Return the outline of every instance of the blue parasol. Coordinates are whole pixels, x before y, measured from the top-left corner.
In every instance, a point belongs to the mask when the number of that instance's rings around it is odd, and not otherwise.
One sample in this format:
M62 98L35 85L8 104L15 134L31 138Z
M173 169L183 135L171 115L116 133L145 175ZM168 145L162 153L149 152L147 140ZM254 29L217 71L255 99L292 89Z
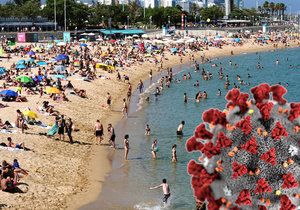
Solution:
M2 96L17 97L18 96L17 92L10 90L4 90L0 92L1 97Z
M58 61L67 60L69 57L67 55L63 54L59 54L55 59Z

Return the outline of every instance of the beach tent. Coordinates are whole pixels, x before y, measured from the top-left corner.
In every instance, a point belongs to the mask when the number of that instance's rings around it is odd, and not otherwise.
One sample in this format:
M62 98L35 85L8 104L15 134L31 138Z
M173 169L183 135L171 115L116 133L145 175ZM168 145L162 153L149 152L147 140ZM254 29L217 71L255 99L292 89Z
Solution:
M4 67L0 67L0 75L2 75L6 73L6 69Z
M143 34L142 37L143 38L148 38L149 36L147 34Z
M97 38L96 41L103 41L103 39L101 38Z
M27 110L22 112L24 116L26 116L32 119L34 119L38 118L38 117L37 113L30 110Z
M23 64L18 64L16 67L16 69L26 69L27 67Z
M86 42L87 40L88 39L82 38L78 40L81 42Z
M56 60L57 61L67 60L69 57L67 55L63 54L60 54L55 58Z
M95 34L93 33L90 33L86 35L90 36L95 36Z
M32 78L27 76L21 75L22 76L18 76L16 79L16 80L21 82L22 83L29 83L33 82Z
M39 61L36 63L40 66L47 66L47 63L44 61Z
M139 38L140 37L136 34L135 34L131 37L135 38Z
M49 94L58 94L62 92L57 88L53 87L49 87L46 89L46 93Z
M132 39L134 37L130 36L126 36L128 37L125 37L125 39Z
M14 91L10 90L4 90L0 92L0 96L5 96L3 97L7 96L12 97L17 97L18 95L18 93Z

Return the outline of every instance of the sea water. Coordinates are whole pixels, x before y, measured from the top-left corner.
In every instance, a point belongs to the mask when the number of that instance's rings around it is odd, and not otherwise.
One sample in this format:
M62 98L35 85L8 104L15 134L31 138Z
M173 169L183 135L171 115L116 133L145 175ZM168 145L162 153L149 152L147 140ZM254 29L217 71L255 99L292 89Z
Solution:
M201 80L201 72L195 72L192 63L175 67L178 73L174 76L182 81L178 84L172 83L170 88L164 88L162 94L156 98L154 94L157 83L152 83L143 94L136 93L131 105L128 119L120 122L116 128L118 149L110 154L112 161L112 170L103 185L103 189L97 201L82 209L142 209L146 210L167 209L180 209L184 210L195 209L195 204L190 184L190 178L186 170L187 164L189 160L198 158L199 153L187 153L185 147L186 140L192 135L195 128L200 122L203 111L215 107L222 110L226 106L224 80L219 80L218 74L220 62L222 66L224 75L229 75L231 86L234 82L241 87L241 91L250 93L250 88L261 83L281 84L287 88L288 92L284 97L289 101L299 101L300 95L300 48L270 52L247 54L217 59L199 66L204 68L213 74L213 79L206 81ZM160 184L163 178L167 178L171 191L171 196L166 207L162 203L162 189L150 190L149 187ZM124 134L129 134L130 148L128 161L123 161L123 138ZM159 150L157 159L153 160L151 156L151 145L156 137L158 141ZM208 99L197 103L194 99L196 94L199 90L208 92ZM183 138L177 138L176 133L177 127L182 120L186 122ZM178 163L171 163L172 147L173 143L177 145ZM235 75L240 75L242 79L251 85L239 85ZM193 75L190 80L183 81L181 77L189 72ZM145 136L145 125L150 124L151 136ZM188 95L188 103L183 102L183 93ZM200 87L193 86L196 80L200 80ZM222 96L216 96L218 88L222 90ZM258 61L263 68L257 69ZM218 67L213 67L212 63L218 64ZM230 61L238 66L230 65ZM275 64L278 58L280 64ZM246 78L249 72L251 78ZM150 101L145 100L149 97Z

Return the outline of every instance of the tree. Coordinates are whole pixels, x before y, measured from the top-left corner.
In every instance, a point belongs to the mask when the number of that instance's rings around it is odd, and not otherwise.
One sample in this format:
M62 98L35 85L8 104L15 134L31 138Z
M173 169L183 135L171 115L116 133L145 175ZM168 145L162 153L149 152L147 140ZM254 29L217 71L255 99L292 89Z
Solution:
M269 12L270 10L272 17L274 15L275 5L274 1L273 3L272 1L269 5Z
M24 4L20 6L20 10L23 15L24 16L32 20L32 21L36 20L34 19L41 14L40 7L40 5L38 1L34 0L29 0L24 3Z
M263 8L265 12L265 14L269 14L269 2L267 1L265 1L263 5Z
M202 19L206 21L208 19L213 20L217 20L223 17L224 15L224 13L220 7L214 5L214 6L206 8L203 8L200 12L200 13L202 17Z

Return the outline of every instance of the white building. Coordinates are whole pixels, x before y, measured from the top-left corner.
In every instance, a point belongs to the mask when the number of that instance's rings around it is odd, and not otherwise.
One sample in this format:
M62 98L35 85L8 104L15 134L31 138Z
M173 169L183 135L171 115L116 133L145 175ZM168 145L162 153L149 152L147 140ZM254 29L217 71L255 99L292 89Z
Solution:
M110 5L115 5L116 1L114 0L98 0L99 4Z
M189 14L191 6L191 2L188 0L184 0L182 1L178 1L177 4L178 5L183 9L181 10L188 12Z
M228 16L230 15L231 11L231 1L229 0L225 0L225 16L229 17Z
M161 5L159 6L164 7L171 7L175 6L175 1L173 0L161 0L160 4L161 2Z
M144 4L145 8L155 8L159 6L159 4L158 0L144 0Z

